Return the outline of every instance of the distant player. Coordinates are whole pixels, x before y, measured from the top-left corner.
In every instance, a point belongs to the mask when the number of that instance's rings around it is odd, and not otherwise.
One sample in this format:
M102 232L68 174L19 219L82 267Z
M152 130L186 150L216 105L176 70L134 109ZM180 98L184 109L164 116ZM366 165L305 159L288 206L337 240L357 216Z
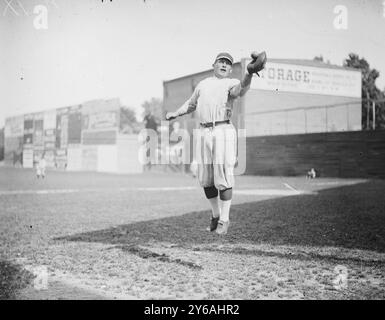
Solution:
M311 168L311 170L307 172L307 178L313 179L316 178L317 174L314 168Z
M233 101L246 93L249 88L253 74L263 69L267 56L263 53L259 55L252 53L253 60L248 64L246 73L242 81L228 77L232 71L233 57L228 53L219 53L213 63L214 75L203 80L197 85L192 95L177 111L166 113L166 120L171 120L183 115L196 111L200 124L200 137L197 155L198 179L211 206L212 212L211 222L208 230L214 231L218 234L226 234L229 226L229 215L232 198L232 190L234 183L233 171L236 160L236 131L230 120L232 113Z
M36 173L38 180L40 177L44 179L46 175L46 164L45 155L43 154L41 158L39 160L36 166Z
M145 116L143 120L146 129L153 130L156 132L158 132L159 126L159 124L156 118L152 112L151 109ZM144 166L144 170L146 171L150 171L151 169L151 161ZM150 149L147 149L146 156L150 156Z

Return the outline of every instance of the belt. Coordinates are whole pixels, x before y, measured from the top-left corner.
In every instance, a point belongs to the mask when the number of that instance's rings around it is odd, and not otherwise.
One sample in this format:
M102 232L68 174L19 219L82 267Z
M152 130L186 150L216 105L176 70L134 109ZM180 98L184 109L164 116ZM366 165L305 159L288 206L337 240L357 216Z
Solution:
M205 128L209 128L220 124L230 124L230 120L225 120L221 121L217 121L213 123L213 122L204 123L200 123L201 126Z

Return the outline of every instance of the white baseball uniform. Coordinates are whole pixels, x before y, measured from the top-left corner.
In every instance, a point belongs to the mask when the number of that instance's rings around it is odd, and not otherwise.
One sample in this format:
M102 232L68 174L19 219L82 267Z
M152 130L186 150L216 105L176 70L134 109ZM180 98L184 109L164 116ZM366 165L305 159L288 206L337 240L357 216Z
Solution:
M43 158L41 159L40 159L38 163L36 168L37 172L37 176L40 176L45 177L46 164L46 160Z
M198 177L201 187L207 187L214 186L221 191L233 187L234 183L233 171L236 159L237 138L236 131L232 123L227 124L220 124L209 127L201 126L197 133L198 133L196 148L196 152L198 165ZM175 113L179 116L192 112L196 110L200 124L214 123L214 122L230 120L234 99L244 94L250 87L242 88L240 81L238 79L224 78L219 78L212 76L201 81L195 89L192 95Z

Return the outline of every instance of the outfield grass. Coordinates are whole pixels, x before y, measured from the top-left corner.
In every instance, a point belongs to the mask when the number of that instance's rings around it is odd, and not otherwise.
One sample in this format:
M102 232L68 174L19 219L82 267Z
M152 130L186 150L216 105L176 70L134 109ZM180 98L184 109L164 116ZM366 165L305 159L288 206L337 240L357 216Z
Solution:
M2 298L75 299L95 298L122 299L383 299L385 295L384 279L385 271L385 205L383 180L316 179L308 180L302 177L236 177L237 189L248 192L234 195L229 233L224 238L205 231L210 213L203 194L196 181L189 176L175 174L147 173L140 175L122 175L87 173L49 172L46 180L37 180L32 170L0 168L0 197L1 281ZM48 290L34 291L28 272L22 280L14 275L40 265L47 266L49 274ZM348 285L342 288L334 286L333 282L337 276L336 266L343 266L348 274Z

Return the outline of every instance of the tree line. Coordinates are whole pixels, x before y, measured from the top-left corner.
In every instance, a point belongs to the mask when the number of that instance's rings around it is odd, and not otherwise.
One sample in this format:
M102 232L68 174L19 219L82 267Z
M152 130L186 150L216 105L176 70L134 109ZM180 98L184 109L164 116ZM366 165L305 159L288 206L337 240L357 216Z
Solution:
M375 129L385 129L385 87L382 91L376 86L376 81L380 75L379 71L371 67L367 60L355 53L350 53L343 63L343 66L358 69L361 71L362 79L362 90L361 94L362 100L362 130L372 130L374 122L375 120ZM325 61L322 55L316 57L312 60L329 64L330 64L330 61ZM375 113L373 117L373 101L375 104Z

